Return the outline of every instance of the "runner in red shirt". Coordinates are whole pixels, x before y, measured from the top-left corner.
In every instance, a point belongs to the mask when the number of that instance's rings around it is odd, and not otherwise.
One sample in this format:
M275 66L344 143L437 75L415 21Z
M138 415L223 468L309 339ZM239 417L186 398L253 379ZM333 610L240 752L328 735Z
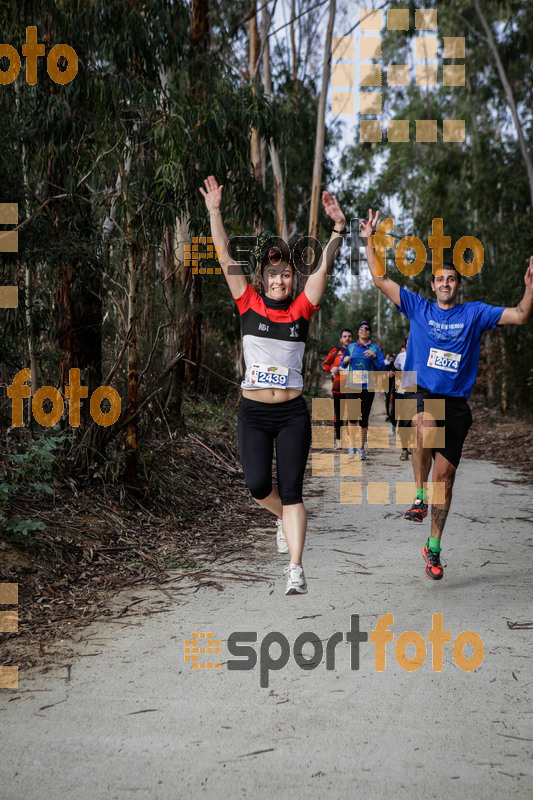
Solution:
M322 369L331 374L333 380L332 389L332 393L334 404L335 449L341 449L341 443L340 439L342 422L341 409L341 400L346 399L345 390L345 384L349 369L342 366L342 358L346 348L353 340L353 334L350 329L344 328L341 333L338 345L330 350L322 362Z

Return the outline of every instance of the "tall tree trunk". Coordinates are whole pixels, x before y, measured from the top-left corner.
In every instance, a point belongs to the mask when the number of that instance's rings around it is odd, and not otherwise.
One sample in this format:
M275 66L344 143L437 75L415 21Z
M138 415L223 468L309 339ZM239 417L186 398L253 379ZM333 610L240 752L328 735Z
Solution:
M486 40L490 51L495 61L507 101L511 111L519 143L520 150L525 166L529 184L530 192L531 206L533 210L533 167L531 159L529 155L526 142L523 135L522 126L515 103L513 93L505 72L492 31L480 7L478 0L473 0L476 11L486 35Z
M31 403L32 398L37 390L37 361L35 351L35 345L33 329L33 270L31 265L27 263L25 267L25 317L29 364L31 374L30 385L31 394L27 405L28 421L28 427L32 431L34 421ZM21 167L24 190L24 213L26 220L30 217L28 171L28 160L25 142L22 138L21 147ZM20 107L24 100L25 85L18 79L15 83L15 98L17 113L20 117Z
M257 19L256 4L256 0L252 0L252 4L251 8L253 15L250 19L248 24L249 34L249 71L250 79L253 80L260 53L260 40ZM256 180L262 182L263 174L263 166L260 137L257 130L254 127L251 134L251 160ZM255 87L253 86L254 93L256 93Z
M201 312L202 290L202 278L198 275L192 275L190 266L181 282L183 289L183 296L187 303L187 315L180 322L180 347L186 351L186 357L194 363L190 365L182 361L179 367L184 369L184 380L196 393L198 386L202 348ZM192 0L191 9L191 42L197 54L197 63L209 51L210 43L209 0ZM205 93L203 88L192 92L201 99L205 97Z
M378 290L377 295L377 324L376 328L377 332L377 339L380 346L382 346L381 327L381 291Z
M176 273L178 282L181 305L181 312L179 317L178 332L180 351L184 352L186 359L194 363L189 364L181 359L177 365L177 375L179 383L190 387L195 391L197 390L200 367L202 347L201 328L201 317L202 283L200 275L192 275L191 266L185 266L182 250L185 243L191 241L191 234L188 219L183 215L177 228L177 252L180 259L180 265Z
M138 456L137 429L137 420L134 416L138 409L138 393L139 379L137 361L137 300L139 275L138 277L137 254L135 243L135 232L132 220L128 215L127 231L128 243L128 324L129 333L128 346L128 392L126 412L126 419L130 420L126 428L126 450L125 477L128 484L132 486L138 486L137 470Z
M494 347L492 331L488 331L485 335L484 340L485 350L486 376L486 402L489 407L493 405L494 401L495 388L494 377L494 371L490 366L495 362L493 361Z
M165 232L163 243L163 254L161 268L166 303L172 315L172 324L165 328L164 361L165 366L171 364L179 353L184 353L188 351L193 332L190 323L190 289L193 278L190 267L185 265L185 244L192 242L187 215L183 213L176 221L174 226L168 228ZM185 365L180 358L171 370L169 390L164 404L180 424L184 383L191 373L185 373Z
M31 389L30 401L28 404L28 424L31 431L33 426L33 414L31 408L31 400L37 390L37 362L35 346L35 340L33 328L33 298L34 278L32 265L27 263L25 270L25 282L26 294L25 315L29 361L29 365L31 373ZM27 220L30 215L29 203L28 201L29 191L27 173L27 163L26 148L24 142L22 144L22 165L24 188L25 194L24 211Z
M208 0L192 0L191 5L190 19L191 25L191 43L196 52L200 54L208 51L210 44L209 5Z
M292 76L293 95L296 97L298 85L297 75L298 69L298 63L295 36L295 0L291 0L290 36L292 64Z
M507 356L507 352L505 333L505 328L503 327L499 330L500 338L500 353L502 369L501 370L501 408L504 415L508 409L508 383L506 365L508 363Z
M57 337L58 345L63 354L59 366L59 385L61 392L69 382L69 373L72 368L80 368L82 384L88 387L89 397L101 385L102 377L101 329L102 321L102 307L100 297L93 296L91 292L84 293L78 292L73 298L72 289L73 276L83 270L83 265L78 261L64 263L61 273L61 282L56 291L54 304L59 313L60 320ZM80 426L81 431L93 422L90 416L89 402L85 401L81 406Z
M276 210L278 235L287 242L288 240L288 230L285 206L284 184L278 152L273 142L271 140L269 148L274 180ZM262 14L262 24L261 28L263 55L264 77L263 75L265 93L269 100L272 96L272 82L270 64L270 51L268 34L268 30L270 23L270 17L266 3L264 4Z
M94 237L94 231L89 191L82 184L73 198L51 201L50 212L58 255L48 257L55 260L56 282L52 306L57 320L56 342L61 353L58 380L59 389L62 393L69 382L69 371L74 368L80 369L80 382L88 388L88 398L102 384L102 331L103 315L102 292L102 276L98 264L84 254L79 256L72 254L72 247L64 248L69 255L63 255L59 249L59 244L64 237L74 233L82 251L82 244L86 244L86 253ZM55 152L51 147L47 168L47 191L49 200L61 192L60 187L65 187L78 158L77 150L73 148L62 159L58 155L64 131L60 124L55 130L52 143L57 148ZM76 431L80 439L91 425L90 440L84 439L84 443L94 451L99 452L101 445L101 438L90 414L89 399L80 402L80 424ZM51 95L61 95L62 87L51 81L48 89ZM45 44L49 47L52 30L48 27L43 37ZM70 109L73 121L81 111L80 107ZM86 459L86 451L79 449L80 463ZM32 276L27 276L31 291Z
M58 284L54 297L54 305L58 318L57 343L62 355L59 365L59 387L62 392L69 381L69 373L71 368L79 368L81 381L89 389L89 397L102 383L102 318L101 276L92 263L88 264L84 259L71 258L62 261L59 267ZM62 213L65 206L56 204L52 213L60 240L62 227L67 224L67 217ZM79 201L79 216L86 222L78 227L85 228L88 237L90 226L90 203ZM80 426L79 433L92 423L88 399L81 404ZM64 186L58 174L50 175L50 186ZM71 290L76 277L76 291ZM68 217L72 216L72 208L68 209Z
M325 109L330 75L331 59L332 35L335 17L336 0L330 0L328 23L325 42L322 81L322 86L319 98L317 120L311 199L311 204L309 224L309 236L318 239L318 216L320 204L323 154L325 137Z
M180 424L181 420L181 407L184 385L188 385L197 390L202 348L201 315L202 284L200 275L192 275L191 265L185 265L184 244L192 242L188 211L184 209L174 226L166 231L163 240L163 255L162 270L167 301L176 323L165 328L165 360L168 365L181 352L195 364L191 365L179 359L171 371L171 382L165 405ZM190 75L191 95L199 101L205 96L202 79L206 67L202 61L210 46L209 0L192 0L190 14L190 42L195 54L191 62Z
M353 296L355 303L355 308L360 309L362 301L361 277L359 271L355 276L355 291Z
M164 329L163 360L164 367L170 364L178 354L179 348L178 325L179 313L177 299L178 295L177 288L178 284L177 272L183 259L183 246L181 256L181 262L176 239L176 226L168 226L165 230L163 236L161 263L161 278L166 307L171 316L170 320L171 324ZM165 405L168 409L172 402L172 397L176 391L176 372L175 367L171 373L170 381L171 383Z

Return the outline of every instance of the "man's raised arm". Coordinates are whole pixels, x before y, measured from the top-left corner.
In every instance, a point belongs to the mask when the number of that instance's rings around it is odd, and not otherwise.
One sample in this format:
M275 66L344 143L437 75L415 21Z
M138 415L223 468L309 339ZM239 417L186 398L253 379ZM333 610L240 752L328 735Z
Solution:
M400 286L386 275L385 262L385 248L393 245L392 238L384 231L375 232L378 225L379 211L373 216L372 208L368 210L368 221L363 219L360 225L360 233L364 241L367 260L374 284L397 306L400 306ZM385 220L381 225L385 225Z
M498 325L509 324L515 324L520 325L528 322L533 310L533 256L531 256L528 268L524 276L525 290L523 298L516 307L505 308L498 322Z

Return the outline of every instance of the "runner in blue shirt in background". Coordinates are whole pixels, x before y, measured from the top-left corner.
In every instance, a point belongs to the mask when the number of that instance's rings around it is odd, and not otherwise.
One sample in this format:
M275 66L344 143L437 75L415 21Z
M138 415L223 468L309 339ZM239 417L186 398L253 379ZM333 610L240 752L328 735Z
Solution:
M366 459L365 447L370 410L374 400L375 392L368 389L368 372L385 369L385 361L384 356L380 349L370 341L371 331L370 323L366 320L362 320L358 327L358 340L348 345L343 358L343 366L349 366L349 374L346 383L347 400L361 399L361 412L360 425L361 429L360 446L357 451L362 461ZM356 432L357 420L349 420L348 428L349 440L348 456L353 457L356 452ZM357 374L354 377L354 370Z
M477 374L481 336L483 332L498 325L527 323L533 310L533 255L524 277L525 291L522 300L513 308L498 307L479 302L458 303L456 299L462 283L460 274L453 266L444 264L440 275L434 275L431 285L437 300L432 302L401 287L386 275L376 276L376 253L370 241L378 224L379 211L374 216L369 209L369 219L361 222L361 234L366 240L366 255L374 283L410 320L410 334L404 370L417 372L417 390L405 393L404 398L415 400L417 413L411 420L417 431L417 442L412 454L417 496L413 506L404 514L407 520L422 522L428 512L424 487L429 475L433 455L433 483L444 483L444 503L432 503L431 533L422 551L426 564L427 578L438 580L443 577L443 567L440 562L440 541L451 502L453 485L463 446L472 418L467 401ZM437 420L428 412L424 413L425 400L437 400L444 404L444 420ZM444 445L437 438L431 445L431 439L437 432L428 429L444 426ZM429 439L424 449L424 431Z

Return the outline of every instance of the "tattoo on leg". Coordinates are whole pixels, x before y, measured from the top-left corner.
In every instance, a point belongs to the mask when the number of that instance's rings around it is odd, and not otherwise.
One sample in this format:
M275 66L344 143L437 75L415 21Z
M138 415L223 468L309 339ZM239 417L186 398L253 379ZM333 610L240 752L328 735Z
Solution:
M439 508L434 505L432 507L432 519L434 520L438 530L441 535L446 521L449 509Z
M521 302L519 302L518 307L519 311L522 313L524 313L524 310L522 306Z

